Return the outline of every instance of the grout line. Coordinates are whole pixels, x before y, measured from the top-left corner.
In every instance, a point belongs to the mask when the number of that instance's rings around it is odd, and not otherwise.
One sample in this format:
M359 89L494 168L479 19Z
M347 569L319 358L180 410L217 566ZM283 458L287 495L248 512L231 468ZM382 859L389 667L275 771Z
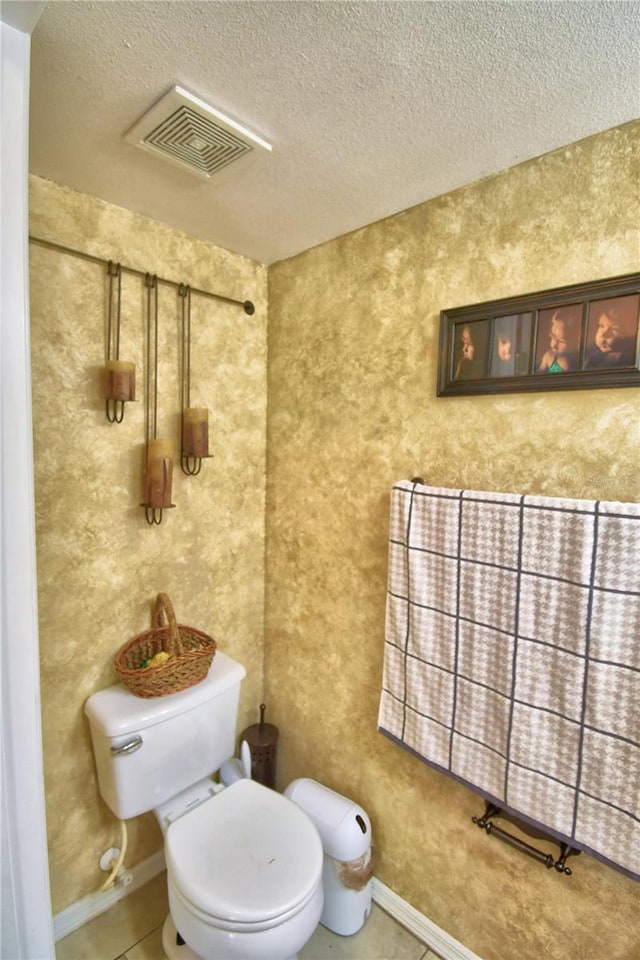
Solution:
M141 937L136 941L127 947L127 952L137 946L145 940L149 938L159 930L161 930L164 923L163 919L157 926L148 931L145 935ZM113 960L129 960L125 953L124 955L120 955Z

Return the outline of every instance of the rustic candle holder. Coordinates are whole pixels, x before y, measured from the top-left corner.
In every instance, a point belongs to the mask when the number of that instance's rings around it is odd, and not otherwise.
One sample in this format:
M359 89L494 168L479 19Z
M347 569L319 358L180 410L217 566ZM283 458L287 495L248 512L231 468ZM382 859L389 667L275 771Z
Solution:
M119 263L114 263L110 260L107 264L107 272L109 279L107 319L107 356L105 368L105 409L107 420L112 423L119 423L123 420L125 402L135 401L135 364L120 360L121 298L121 267Z
M194 476L200 473L203 459L209 458L208 417L208 409L191 407L190 402L191 372L191 288L187 285L181 284L178 291L179 295L182 299L182 361L181 382L182 404L181 431L182 442L181 457L181 468L186 475Z
M208 408L199 408L185 407L182 412L182 441L181 464L184 473L193 476L200 472L203 458L209 458L208 439Z
M145 403L146 413L145 498L144 507L146 520L149 525L162 523L163 510L175 507L171 500L175 441L157 438L158 354L158 287L156 275L145 274L145 283L147 290L147 374ZM151 398L151 383L153 379L153 402Z
M145 481L145 504L147 522L159 524L162 519L162 510L176 506L171 502L173 473L174 441L153 438L147 445Z

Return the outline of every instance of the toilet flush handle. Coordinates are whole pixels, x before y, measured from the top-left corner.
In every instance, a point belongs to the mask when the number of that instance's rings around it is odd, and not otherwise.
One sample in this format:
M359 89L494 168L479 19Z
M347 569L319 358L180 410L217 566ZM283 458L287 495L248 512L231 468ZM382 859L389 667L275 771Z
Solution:
M132 754L142 747L143 741L141 736L137 735L125 743L118 746L111 746L111 755L115 757L118 756L126 756Z

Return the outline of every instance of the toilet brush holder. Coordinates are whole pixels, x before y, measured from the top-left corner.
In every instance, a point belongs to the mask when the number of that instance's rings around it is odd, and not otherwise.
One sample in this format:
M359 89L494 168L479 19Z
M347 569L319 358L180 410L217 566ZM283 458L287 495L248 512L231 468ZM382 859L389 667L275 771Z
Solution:
M277 743L279 732L277 727L264 721L266 707L264 703L260 705L260 722L250 726L243 731L240 737L240 741L246 741L250 749L252 779L272 789L276 789Z

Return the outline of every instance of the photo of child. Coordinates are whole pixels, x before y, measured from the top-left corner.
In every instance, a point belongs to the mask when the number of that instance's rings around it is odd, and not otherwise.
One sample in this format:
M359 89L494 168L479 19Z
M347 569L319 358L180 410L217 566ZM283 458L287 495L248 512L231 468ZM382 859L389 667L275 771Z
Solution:
M494 318L492 328L492 343L489 373L491 377L518 376L525 375L528 369L531 329L531 313L525 313Z
M584 370L606 369L613 367L635 367L638 361L637 343L640 306L640 294L592 302L589 307L587 338L587 348Z
M564 373L574 371L578 368L578 355L580 339L582 307L579 303L564 307L540 311L539 316L536 371L540 373Z
M486 353L488 334L488 320L484 320L456 325L456 348L454 374L454 380L463 380L482 379L485 374Z

